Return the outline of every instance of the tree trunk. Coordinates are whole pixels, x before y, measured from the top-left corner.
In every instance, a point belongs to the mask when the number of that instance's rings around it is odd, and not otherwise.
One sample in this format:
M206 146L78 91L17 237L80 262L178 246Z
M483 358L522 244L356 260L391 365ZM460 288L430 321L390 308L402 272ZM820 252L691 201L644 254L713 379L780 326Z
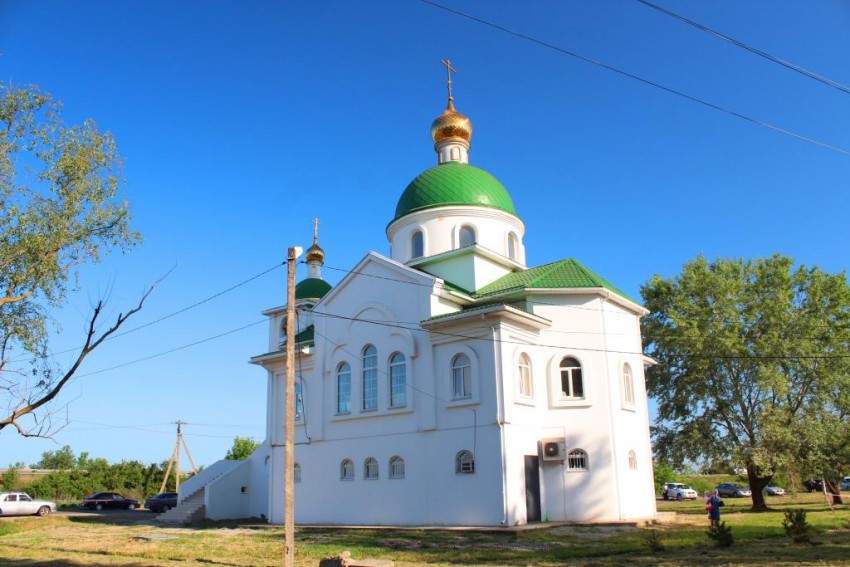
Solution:
M828 495L832 500L832 505L839 504L844 504L840 493L840 487L835 483L831 481L824 478L825 487Z
M749 483L752 494L752 511L766 511L768 508L765 499L763 490L772 480L773 474L762 476L758 475L756 467L748 462L747 468Z

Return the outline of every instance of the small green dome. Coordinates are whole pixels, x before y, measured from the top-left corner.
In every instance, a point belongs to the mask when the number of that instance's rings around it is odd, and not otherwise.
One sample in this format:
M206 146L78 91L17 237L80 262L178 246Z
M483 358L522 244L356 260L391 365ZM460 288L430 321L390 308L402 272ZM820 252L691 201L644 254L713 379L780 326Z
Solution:
M332 286L323 280L316 278L308 278L298 283L295 287L295 296L296 300L309 299L320 299L332 289Z
M494 176L483 170L463 162L447 162L427 170L414 179L403 192L397 204L394 221L411 213L431 208L446 206L474 206L494 208L516 216L512 199L503 185Z

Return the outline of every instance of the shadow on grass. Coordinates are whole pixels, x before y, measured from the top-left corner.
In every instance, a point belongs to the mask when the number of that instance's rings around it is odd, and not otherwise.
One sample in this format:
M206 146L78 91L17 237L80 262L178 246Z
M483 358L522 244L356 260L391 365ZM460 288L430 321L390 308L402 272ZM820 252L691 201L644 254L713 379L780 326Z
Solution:
M42 560L14 559L2 558L2 565L5 567L80 567L90 565L90 562L84 561L62 560ZM117 562L108 564L112 567L149 567L150 561L127 561L125 562Z

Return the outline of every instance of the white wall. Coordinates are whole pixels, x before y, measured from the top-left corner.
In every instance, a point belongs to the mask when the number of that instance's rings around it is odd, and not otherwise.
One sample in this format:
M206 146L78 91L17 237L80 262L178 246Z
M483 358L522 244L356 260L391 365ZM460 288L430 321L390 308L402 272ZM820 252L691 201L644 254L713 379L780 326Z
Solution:
M518 244L515 261L525 266L525 250L523 242L525 227L519 218L499 210L480 207L439 207L409 214L392 223L387 230L387 237L390 242L392 259L402 263L409 262L412 258L412 235L417 230L422 230L424 239L424 256L431 256L459 248L457 235L461 226L472 226L476 234L476 243L508 258L508 233L513 232L517 237Z
M597 295L542 295L530 298L528 309L551 322L550 328L491 316L448 321L433 333L415 329L418 322L429 318L434 303L432 278L371 253L354 270L362 275L347 278L315 307L316 350L301 357L305 418L296 428L296 460L301 467L302 481L296 485L296 522L305 524L436 525L510 525L526 523L524 455L537 455L539 439L564 437L567 449L580 448L589 453L589 471L570 471L565 463L540 462L542 516L550 520L607 521L654 516L655 511L638 316ZM276 510L282 500L283 459L265 444L270 460L252 455L249 475L230 478L216 493L225 496L249 482L249 502L258 491L267 491L266 512L273 524L283 522ZM374 345L378 353L378 408L372 412L360 409L361 353L366 343ZM269 361L269 440L282 439L281 410L284 406L283 359ZM581 360L586 396L582 401L560 400L559 362L567 354ZM401 351L407 359L407 406L389 408L389 355ZM473 364L473 396L468 399L452 399L451 360L459 352L467 353ZM352 366L352 411L346 415L336 413L336 368L342 360ZM531 358L534 394L530 399L518 396L518 359L522 352ZM632 366L635 388L635 405L623 407L621 367L625 360ZM455 457L460 450L473 450L477 466L474 475L455 474ZM405 478L389 479L389 459L396 454L405 460ZM371 456L379 461L379 479L364 480L364 461ZM355 481L340 481L340 463L347 457L355 464ZM638 470L629 469L628 450L636 451Z
M239 465L232 469L226 474L207 485L205 498L206 512L206 517L213 520L242 518L251 517L250 497L252 489L250 485L250 473L251 469L250 461L239 461Z

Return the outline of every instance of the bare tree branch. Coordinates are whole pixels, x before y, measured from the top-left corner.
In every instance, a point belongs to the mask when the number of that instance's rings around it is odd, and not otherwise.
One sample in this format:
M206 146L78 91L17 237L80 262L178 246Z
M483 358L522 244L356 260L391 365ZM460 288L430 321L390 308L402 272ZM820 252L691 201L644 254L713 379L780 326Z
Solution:
M0 421L0 430L10 425L14 426L23 437L45 437L50 435L50 427L46 430L40 426L35 432L27 431L18 423L18 419L33 412L53 400L67 383L74 375L86 357L122 326L129 318L142 309L144 302L161 280L157 280L142 296L138 304L125 314L119 314L114 324L105 331L99 334L97 332L97 323L104 307L104 300L98 301L89 320L85 343L71 366L57 382L42 396L14 410L5 418Z

